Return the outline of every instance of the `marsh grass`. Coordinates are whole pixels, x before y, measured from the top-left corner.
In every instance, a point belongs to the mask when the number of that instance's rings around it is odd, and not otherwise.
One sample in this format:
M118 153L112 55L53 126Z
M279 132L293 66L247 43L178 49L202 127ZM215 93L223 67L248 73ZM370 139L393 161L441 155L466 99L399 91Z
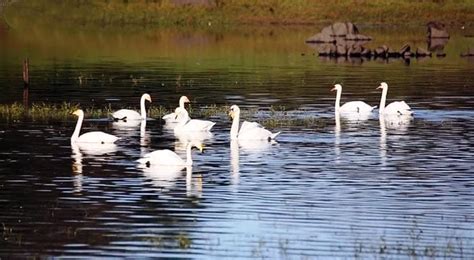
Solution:
M20 103L4 104L0 104L0 122L19 122L23 121L42 122L63 122L77 119L71 113L80 108L84 110L86 119L96 119L111 118L111 113L115 110L109 105L105 105L101 107L96 106L86 107L82 107L78 104L67 103L51 104L41 102L33 103L28 109ZM282 106L273 106L268 109L260 109L256 107L241 109L241 120L257 121L266 127L273 128L298 126L313 127L323 127L329 124L327 119L314 117L296 118L289 114L286 107ZM206 106L198 107L194 105L188 107L189 114L193 118L205 119L220 118L227 118L230 105L225 104L223 105L212 104ZM148 115L150 118L159 119L164 115L173 112L173 109L169 109L162 106L153 106L148 109Z

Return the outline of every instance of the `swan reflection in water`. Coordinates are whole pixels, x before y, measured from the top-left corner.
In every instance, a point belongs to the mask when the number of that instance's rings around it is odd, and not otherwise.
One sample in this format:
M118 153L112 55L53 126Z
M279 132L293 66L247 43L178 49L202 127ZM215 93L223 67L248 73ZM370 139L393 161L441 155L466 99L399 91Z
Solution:
M193 166L176 166L148 165L150 166L143 165L139 165L139 167L142 171L145 177L150 180L151 185L157 188L161 191L167 191L174 187L176 183L183 175L183 169L186 168L186 197L202 197L202 175L193 176Z
M240 176L240 155L241 151L246 157L247 155L246 161L251 158L256 156L257 157L263 157L262 153L270 150L272 146L278 143L273 140L269 142L268 140L244 140L232 139L230 145L230 150L231 172L231 183L236 186L239 184Z
M339 113L335 113L335 125L334 129L335 139L335 153L336 163L340 163L341 161L340 142L341 124L340 114Z
M74 192L82 192L83 172L83 153L87 155L98 156L105 155L111 153L115 153L118 149L117 145L113 143L109 143L97 145L92 145L89 143L71 143L72 152L71 156L73 160L72 165L72 171L74 175Z
M403 133L407 131L413 119L412 115L389 115L379 114L380 132L380 156L382 161L382 165L386 166L387 154L387 129L392 130Z

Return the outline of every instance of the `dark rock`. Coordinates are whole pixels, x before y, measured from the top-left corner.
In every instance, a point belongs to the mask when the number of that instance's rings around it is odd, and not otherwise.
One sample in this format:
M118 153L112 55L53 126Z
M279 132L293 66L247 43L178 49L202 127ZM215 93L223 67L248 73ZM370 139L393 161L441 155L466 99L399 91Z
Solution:
M356 45L352 46L352 47L348 49L348 51L347 55L351 57L360 57L362 52L362 47L358 45Z
M448 38L450 37L448 32L446 31L445 26L443 23L435 21L432 21L427 24L428 38Z
M423 48L418 47L415 52L416 57L421 57L432 56L432 53L427 50Z
M467 52L465 52L461 53L461 57L463 57L474 56L474 49L468 48Z
M370 49L362 47L361 56L366 57L371 57L372 55L372 53Z
M378 48L374 49L374 56L379 57L386 57L387 51L386 47L385 49L384 47L386 46L382 46L380 47L376 47Z
M400 57L401 56L399 52L391 48L388 48L388 50L386 52L387 57L394 58Z
M400 49L399 54L403 56L405 56L403 55L407 52L410 52L411 50L410 45L406 44Z
M436 53L436 56L439 57L445 57L446 55L447 54L443 52L440 52Z

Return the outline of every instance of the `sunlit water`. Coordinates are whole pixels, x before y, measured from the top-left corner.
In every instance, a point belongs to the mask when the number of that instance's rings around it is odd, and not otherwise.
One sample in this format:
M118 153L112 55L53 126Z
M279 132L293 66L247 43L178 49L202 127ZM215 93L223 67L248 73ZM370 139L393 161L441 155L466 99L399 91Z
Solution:
M289 114L303 119L316 118L321 120L321 125L276 127L271 131L283 131L277 143L232 143L229 138L230 122L224 113L209 119L218 122L206 140L204 153L193 150L194 165L180 170L141 168L135 161L148 152L158 149L171 149L183 154L184 144L157 119L148 121L144 132L140 127L122 128L104 120L84 121L83 132L98 129L122 137L117 143L102 150L71 146L69 141L76 121L45 123L12 122L0 124L0 188L1 256L135 257L246 258L297 258L332 257L388 258L425 257L474 258L474 169L473 156L474 131L473 62L459 57L456 46L465 46L473 41L458 34L446 45L448 56L444 59L413 60L409 65L397 59L389 62L369 61L361 63L324 61L314 56L312 47L305 45L303 40L315 30L306 29L297 31L286 30L267 33L214 34L168 33L158 39L139 34L136 39L124 39L114 51L103 46L113 44L117 38L89 38L95 47L72 50L60 43L47 44L24 40L11 31L2 46L18 46L5 55L1 68L2 103L22 102L21 61L25 51L30 55L32 79L30 101L58 103L64 101L89 105L135 106L141 93L150 92L154 104L174 108L180 95L185 94L193 100L193 107L204 109L211 104L239 104L243 110L256 106L263 111L250 120L263 120L281 115L270 113L270 106L284 106ZM336 82L344 85L342 101L363 100L377 106L381 94L376 88L382 80L390 85L388 101L404 99L416 111L413 119L380 119L375 112L368 120L354 121L334 118L332 85ZM423 36L406 40L423 45ZM130 47L142 42L143 53ZM399 34L389 31L384 33L396 40ZM123 48L131 51L132 55L124 56Z

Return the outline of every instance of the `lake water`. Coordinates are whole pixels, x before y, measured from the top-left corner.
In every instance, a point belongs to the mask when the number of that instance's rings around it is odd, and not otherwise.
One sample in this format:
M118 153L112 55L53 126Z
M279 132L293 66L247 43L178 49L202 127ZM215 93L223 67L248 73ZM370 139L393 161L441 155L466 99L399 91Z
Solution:
M138 107L139 96L145 92L152 94L153 106L176 107L179 96L187 94L196 110L209 106L238 104L244 112L258 107L259 113L244 114L245 119L262 122L277 117L319 120L317 124L277 125L271 131L282 131L277 143L230 143L230 122L225 113L207 119L217 122L205 144L204 154L193 150L194 166L180 171L159 172L151 168L139 168L135 162L144 153L158 149L182 150L183 144L158 119L148 121L144 132L138 128L124 129L104 120L84 121L83 131L101 130L121 137L116 146L100 152L70 146L70 140L76 121L52 122L0 121L0 218L1 228L0 257L127 257L312 259L317 257L348 258L474 258L474 94L474 60L460 57L461 52L474 45L474 39L463 36L470 33L453 29L451 38L444 47L445 58L411 59L409 63L399 59L366 61L322 59L314 55L315 49L303 41L321 28L244 28L221 32L212 30L132 29L134 28L71 31L35 26L1 31L0 104L22 102L21 62L29 56L31 80L30 102L60 103L64 101L89 106ZM388 101L405 100L415 112L412 120L379 120L377 113L366 120L334 120L334 93L330 91L335 82L343 84L342 102L361 100L377 106L381 92L375 89L382 81L389 83ZM385 44L398 49L405 43L426 49L425 28L361 28L362 33L374 36L369 48ZM274 107L284 107L285 112L272 113Z

